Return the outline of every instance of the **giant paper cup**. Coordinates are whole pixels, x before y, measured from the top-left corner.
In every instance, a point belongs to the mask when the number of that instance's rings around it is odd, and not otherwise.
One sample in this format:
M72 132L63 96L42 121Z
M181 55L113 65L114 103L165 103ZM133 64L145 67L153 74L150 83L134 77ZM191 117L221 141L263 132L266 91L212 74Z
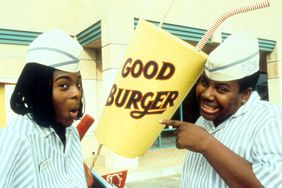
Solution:
M204 62L206 61L207 55L202 52L198 52L196 48L183 41L161 29L141 19L134 33L132 40L129 45L126 53L124 61L110 91L99 122L95 131L98 141L114 152L122 156L132 158L142 155L148 150L164 127L157 122L162 119L170 119L193 86L203 70Z

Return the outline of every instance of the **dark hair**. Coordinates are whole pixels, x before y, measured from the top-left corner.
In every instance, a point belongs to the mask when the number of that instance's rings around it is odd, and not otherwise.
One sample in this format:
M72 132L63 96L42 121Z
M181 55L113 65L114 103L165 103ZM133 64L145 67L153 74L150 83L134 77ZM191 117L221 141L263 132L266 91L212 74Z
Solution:
M241 92L250 87L251 87L253 91L254 90L256 89L256 85L260 74L259 71L253 74L238 80L237 80L239 85L240 91Z
M47 66L36 63L27 63L24 67L19 78L11 97L10 104L12 110L16 113L22 115L28 114L37 124L44 127L48 127L53 124L56 123L54 106L52 100L52 92L53 74L56 69L52 67ZM81 118L83 114L82 110L83 108L82 100L81 99L79 111L77 119Z

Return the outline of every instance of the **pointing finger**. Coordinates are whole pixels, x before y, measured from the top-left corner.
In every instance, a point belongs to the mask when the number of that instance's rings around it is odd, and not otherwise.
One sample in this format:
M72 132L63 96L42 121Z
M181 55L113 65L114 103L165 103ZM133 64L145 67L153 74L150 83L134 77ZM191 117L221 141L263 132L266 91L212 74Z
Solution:
M175 128L179 128L177 127L181 126L181 121L173 120L160 120L160 124L166 125L170 125L174 127Z

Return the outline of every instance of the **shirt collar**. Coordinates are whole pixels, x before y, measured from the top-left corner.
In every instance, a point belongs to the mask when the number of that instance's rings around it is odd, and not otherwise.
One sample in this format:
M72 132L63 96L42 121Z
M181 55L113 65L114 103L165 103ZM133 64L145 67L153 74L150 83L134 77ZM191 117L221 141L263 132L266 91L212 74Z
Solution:
M39 132L41 136L45 138L54 133L55 133L55 130L50 126L48 127L36 126L38 131Z
M40 134L41 136L45 138L51 135L51 134L55 134L55 131L51 126L47 127L37 126L39 125L35 126ZM69 135L72 130L70 127L67 127L66 130L66 135Z
M232 119L240 116L246 113L248 109L250 109L253 104L254 103L259 100L260 100L260 97L256 91L252 91L251 95L247 102L238 109L237 112L236 112L224 121L219 125L216 128L213 122L207 120L209 129L208 131L212 134L213 134L224 127L225 127L226 123Z
M237 117L241 115L242 115L247 112L248 108L249 110L251 105L252 107L252 104L256 101L260 100L260 96L259 95L256 91L252 91L251 95L247 102L238 109L237 112L232 115L232 117L236 118Z

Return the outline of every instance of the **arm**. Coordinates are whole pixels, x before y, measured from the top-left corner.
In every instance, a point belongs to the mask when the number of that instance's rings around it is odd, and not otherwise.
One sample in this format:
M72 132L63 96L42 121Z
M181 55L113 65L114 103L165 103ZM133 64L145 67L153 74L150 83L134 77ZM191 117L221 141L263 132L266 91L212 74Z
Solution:
M248 188L257 187L263 187L253 172L251 164L229 149L221 143L204 129L200 127L190 123L172 120L163 120L160 124L168 124L174 126L176 129L176 144L177 148L184 148L192 151L201 153L207 160L217 173L219 174L229 187L250 187Z
M252 168L252 164L245 160L218 141L211 135L208 137L212 137L208 142L205 148L200 151L208 161L213 168L219 174L229 187L245 187L252 188L252 187L256 188L263 187L253 172Z

